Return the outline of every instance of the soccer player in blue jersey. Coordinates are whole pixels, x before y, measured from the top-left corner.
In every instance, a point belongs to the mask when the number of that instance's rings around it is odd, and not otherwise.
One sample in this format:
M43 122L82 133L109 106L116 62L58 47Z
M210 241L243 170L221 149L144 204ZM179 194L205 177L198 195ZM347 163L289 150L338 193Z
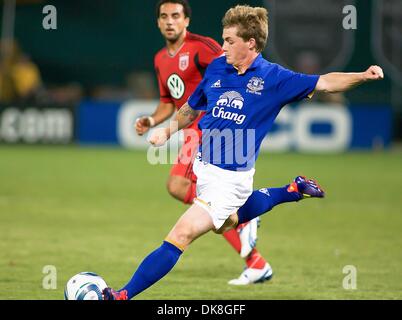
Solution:
M226 55L214 60L207 69L202 81L184 106L179 110L169 128L155 129L149 140L155 146L162 146L173 133L188 126L198 115L201 110L207 112L199 124L202 134L202 141L197 158L194 163L194 171L197 176L197 197L193 204L179 219L160 246L144 259L128 283L118 291L108 288L103 291L105 300L117 300L130 299L146 289L170 272L186 248L197 238L210 231L221 233L263 214L281 203L298 201L308 197L324 197L324 192L315 181L299 176L290 184L280 188L266 188L253 191L254 164L258 156L260 145L281 109L286 104L311 97L314 92L343 92L367 81L384 79L383 70L377 66L372 66L362 73L331 73L320 76L295 73L264 59L261 54L266 45L268 34L268 17L266 8L243 6L237 6L227 11L222 21L223 27L223 49Z

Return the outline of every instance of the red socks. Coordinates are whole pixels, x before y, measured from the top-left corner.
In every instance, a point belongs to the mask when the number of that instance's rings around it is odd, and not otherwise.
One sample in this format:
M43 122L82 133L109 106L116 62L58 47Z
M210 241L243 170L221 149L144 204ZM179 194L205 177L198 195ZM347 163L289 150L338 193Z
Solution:
M266 261L262 256L257 250L258 249L254 248L251 253L246 259L246 263L249 268L259 269L263 269L265 267Z
M250 268L261 269L265 267L266 261L261 255L255 247L250 254L245 260L246 263L248 268ZM239 235L236 229L232 229L232 230L225 232L223 235L225 238L232 246L239 254L241 249L241 244L240 240Z

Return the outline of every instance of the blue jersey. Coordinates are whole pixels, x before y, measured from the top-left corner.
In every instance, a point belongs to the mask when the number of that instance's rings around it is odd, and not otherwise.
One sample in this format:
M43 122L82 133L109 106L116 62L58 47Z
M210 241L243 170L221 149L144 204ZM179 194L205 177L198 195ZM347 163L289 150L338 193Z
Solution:
M259 152L261 143L271 128L275 119L283 106L289 103L301 100L309 96L315 89L319 76L296 73L265 60L260 53L245 73L239 75L236 69L231 65L226 63L226 57L222 56L216 59L208 66L203 79L189 99L188 104L193 110L203 110L207 112L198 124L199 128L202 132L202 142L200 146L201 160L210 163L227 170L248 170L253 168Z

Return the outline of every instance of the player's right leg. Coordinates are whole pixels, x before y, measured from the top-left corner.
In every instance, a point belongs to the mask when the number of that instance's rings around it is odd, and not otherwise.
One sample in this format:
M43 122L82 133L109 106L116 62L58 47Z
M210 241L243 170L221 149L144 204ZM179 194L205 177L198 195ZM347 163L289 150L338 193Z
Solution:
M256 219L242 224L237 227L222 234L227 241L245 262L246 266L240 277L229 281L229 284L240 285L252 284L263 280L269 280L271 276L266 276L268 266L272 274L268 263L256 248L258 219ZM176 162L171 169L167 184L168 191L174 198L187 204L192 204L196 196L196 185L197 177L193 171L193 164L196 152L198 151L199 135L199 130L189 128L185 130L185 142L180 151ZM248 282L244 280L244 274L248 275Z
M259 252L256 247L257 236L258 218L240 225L235 229L230 230L222 234L226 240L240 256L244 260L246 267L239 277L228 282L229 284L238 285L244 285L263 281L260 279L269 280L271 276L266 276L269 264ZM196 184L197 178L193 171L193 161L194 156L189 153L189 150L195 150L196 148L191 149L191 147L184 145L180 152L177 162L172 168L168 180L167 187L170 194L175 198L187 204L192 204L196 196ZM246 273L248 281L244 281Z
M214 228L212 218L204 208L198 205L194 204L183 214L169 233L162 245L147 256L141 263L129 282L123 288L117 291L107 287L103 292L104 300L125 300L130 299L142 292L162 278L171 271L185 249L196 239Z

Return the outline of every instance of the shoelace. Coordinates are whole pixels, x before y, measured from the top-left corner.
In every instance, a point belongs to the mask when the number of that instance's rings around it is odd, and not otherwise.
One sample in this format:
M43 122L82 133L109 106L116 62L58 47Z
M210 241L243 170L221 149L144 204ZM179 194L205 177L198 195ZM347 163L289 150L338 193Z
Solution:
M309 179L308 182L310 185L311 186L317 190L318 191L322 191L322 189L315 180Z

